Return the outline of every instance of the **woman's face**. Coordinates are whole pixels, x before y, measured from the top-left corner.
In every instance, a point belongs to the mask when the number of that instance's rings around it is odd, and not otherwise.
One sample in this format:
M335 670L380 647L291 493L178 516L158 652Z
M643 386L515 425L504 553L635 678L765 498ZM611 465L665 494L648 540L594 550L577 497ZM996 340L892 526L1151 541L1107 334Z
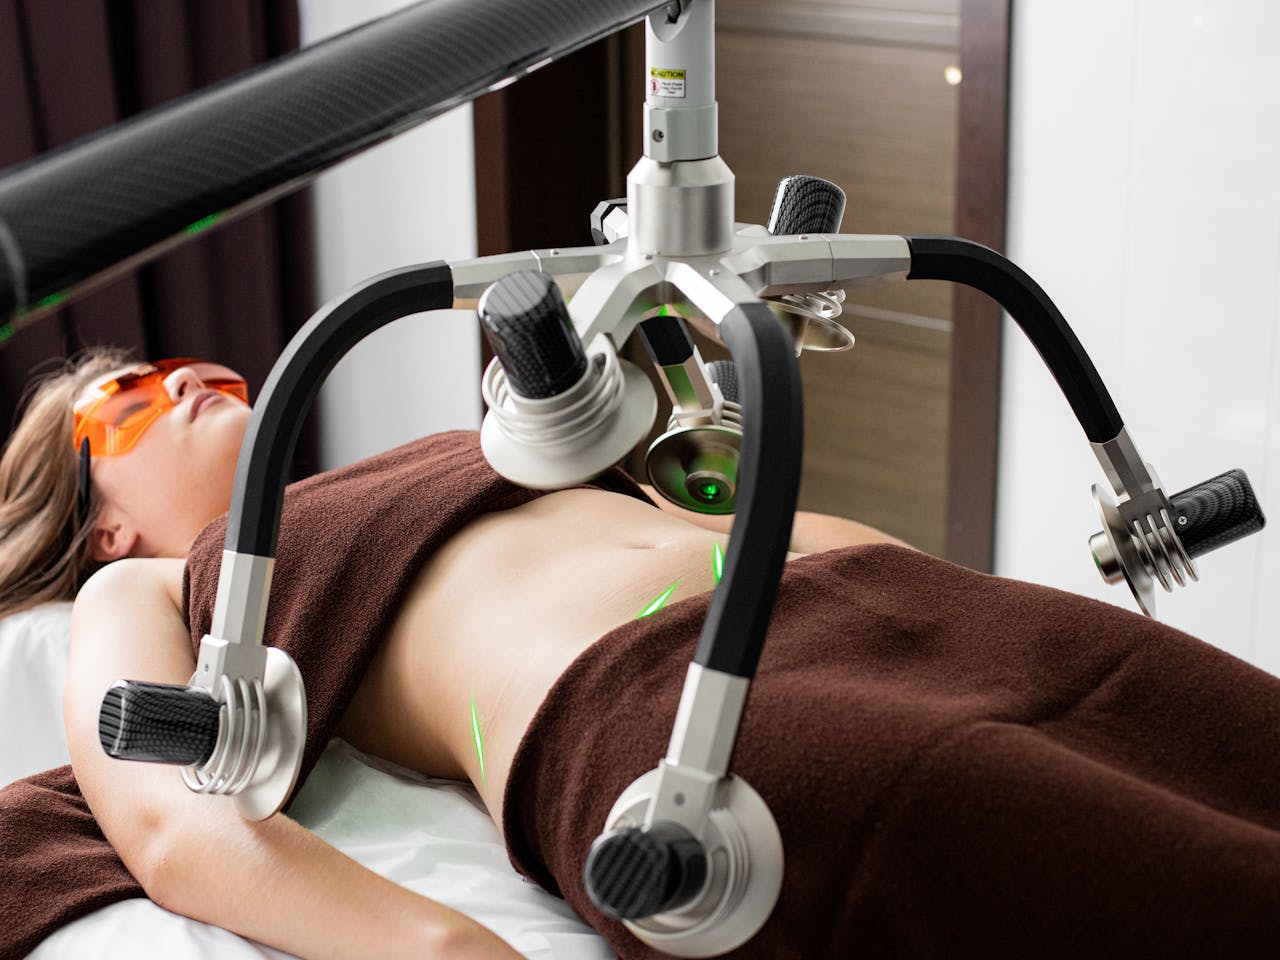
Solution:
M197 534L210 522L229 509L237 457L251 413L248 405L233 397L207 388L191 366L175 369L164 380L164 387L175 405L148 426L133 448L122 454L91 459L91 483L102 505L94 530L94 556L101 561L128 556L185 556ZM97 380L86 391L133 368L128 367Z

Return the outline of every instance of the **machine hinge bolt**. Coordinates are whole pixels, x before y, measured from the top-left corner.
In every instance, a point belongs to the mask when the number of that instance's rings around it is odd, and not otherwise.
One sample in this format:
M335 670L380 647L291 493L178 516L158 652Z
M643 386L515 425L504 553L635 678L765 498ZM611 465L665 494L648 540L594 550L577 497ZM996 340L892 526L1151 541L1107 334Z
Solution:
M1179 516L1178 521L1179 525L1185 525L1188 521L1186 516Z
M662 142L664 139L664 132L659 129L655 129L652 133L652 139L656 142Z

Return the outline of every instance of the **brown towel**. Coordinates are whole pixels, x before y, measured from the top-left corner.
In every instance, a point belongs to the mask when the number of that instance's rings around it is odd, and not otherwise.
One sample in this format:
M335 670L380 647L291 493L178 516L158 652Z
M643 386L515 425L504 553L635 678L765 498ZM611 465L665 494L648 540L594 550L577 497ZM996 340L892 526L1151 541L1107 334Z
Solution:
M779 820L786 856L782 898L760 934L732 956L765 958L1046 957L1271 957L1280 947L1280 681L1191 637L1113 606L1037 586L985 576L901 547L871 545L813 555L788 564L735 751L733 769L761 793ZM504 831L513 865L565 900L607 938L624 960L659 956L597 910L585 894L580 872L590 845L622 790L664 756L685 673L710 602L705 593L613 630L579 657L551 690L521 743L506 790Z
M268 614L266 641L285 650L298 664L306 684L309 730L300 784L320 756L413 577L433 551L476 515L517 506L545 494L511 484L492 470L482 456L476 431L456 431L428 437L365 461L292 485L286 493ZM66 766L0 789L0 960L17 960L61 925L111 903L144 894L101 834ZM189 555L184 585L186 613L195 649L211 622L225 533L225 517L205 528ZM611 469L587 485L650 501L622 470Z

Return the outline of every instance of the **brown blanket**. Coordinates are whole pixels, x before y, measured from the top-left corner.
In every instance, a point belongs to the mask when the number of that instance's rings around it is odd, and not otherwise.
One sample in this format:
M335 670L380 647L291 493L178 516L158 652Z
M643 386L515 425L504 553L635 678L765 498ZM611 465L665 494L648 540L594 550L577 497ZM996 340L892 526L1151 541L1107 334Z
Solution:
M1280 945L1280 681L1182 633L1113 606L1027 584L985 576L900 547L846 548L789 562L735 751L733 768L762 794L779 820L786 856L782 896L760 935L732 955L773 960L826 958L1271 957ZM580 875L588 849L620 791L664 756L687 666L709 604L710 594L682 601L612 631L577 659L549 693L519 748L505 796L504 831L514 866L566 900L608 939L624 960L657 956L588 901Z
M307 687L308 733L300 785L320 756L413 577L433 551L476 515L514 507L544 494L513 485L494 472L481 455L477 431L457 431L428 437L357 464L292 485L286 493L267 621L267 642L285 650L298 664ZM0 960L21 958L58 927L105 905L144 894L102 835L80 793L70 767L61 767L0 789ZM188 560L183 590L195 649L211 622L225 532L225 517L202 531ZM614 468L586 485L649 500L633 480Z

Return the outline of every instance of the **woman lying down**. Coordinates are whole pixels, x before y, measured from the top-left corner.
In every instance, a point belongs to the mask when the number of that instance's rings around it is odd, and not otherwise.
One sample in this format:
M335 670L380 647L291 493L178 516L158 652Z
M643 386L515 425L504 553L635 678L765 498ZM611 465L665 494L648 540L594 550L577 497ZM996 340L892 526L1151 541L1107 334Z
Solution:
M1182 633L1104 603L954 567L851 522L800 513L766 644L745 712L732 767L764 796L779 823L786 855L782 894L768 922L736 957L1259 956L1280 940L1280 681ZM728 538L696 516L659 508L617 468L577 488L547 493L515 487L488 468L473 431L437 435L292 486L286 495L266 639L290 653L306 678L310 728L303 777L331 736L431 776L471 781L498 826L515 869L564 899L625 958L658 956L589 902L580 874L588 850L620 792L661 758L716 576L712 557ZM373 874L282 815L246 823L229 800L191 794L173 768L109 760L98 743L97 712L105 689L119 678L186 683L212 613L234 467L249 415L241 383L225 368L185 361L138 365L97 353L41 387L8 445L0 470L1 613L77 593L65 711L72 764L0 790L0 957L22 955L60 924L119 899L146 895L165 907L304 957L518 957L477 922ZM76 482L87 440L87 499Z

